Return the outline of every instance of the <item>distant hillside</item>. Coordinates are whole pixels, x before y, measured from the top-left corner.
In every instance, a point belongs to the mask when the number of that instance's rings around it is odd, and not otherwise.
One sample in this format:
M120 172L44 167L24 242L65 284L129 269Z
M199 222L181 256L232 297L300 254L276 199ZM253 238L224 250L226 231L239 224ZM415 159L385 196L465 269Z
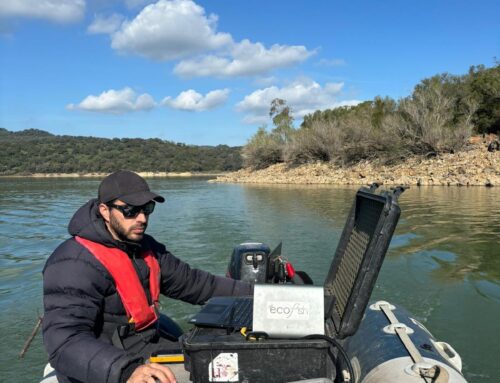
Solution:
M45 131L34 129L12 132L0 127L0 142L2 149L0 153L0 175L26 175L34 173L76 173L109 172L119 169L126 169L143 172L208 172L231 171L240 169L242 162L239 147L231 147L224 145L214 146L196 146L170 142L158 139L119 138L111 139L91 137L53 135Z

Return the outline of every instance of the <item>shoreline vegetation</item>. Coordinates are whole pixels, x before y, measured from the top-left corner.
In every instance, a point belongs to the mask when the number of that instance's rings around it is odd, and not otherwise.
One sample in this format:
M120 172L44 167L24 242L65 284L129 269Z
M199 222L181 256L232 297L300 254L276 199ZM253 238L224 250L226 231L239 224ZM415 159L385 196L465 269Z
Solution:
M84 175L97 176L110 173L118 169L126 169L138 172L177 176L186 173L212 174L238 170L242 165L240 148L225 145L209 146L197 146L161 140L157 138L144 139L134 138L106 138L56 135L37 129L30 129L14 132L0 127L0 143L2 147L0 154L0 176L62 175L77 176Z
M486 139L481 140L477 138L474 143L469 144L468 149L455 153L446 153L430 158L425 158L421 156L412 156L397 164L388 165L366 160L350 166L344 167L329 163L319 162L311 164L291 165L283 163L275 164L263 169L244 168L233 172L137 172L142 176L148 178L163 178L216 177L207 181L214 183L278 184L303 184L344 185L367 185L375 182L385 185L432 186L500 186L500 151L487 151L488 143L492 140L491 136ZM104 172L92 172L88 173L38 173L19 175L0 176L2 178L102 178L108 174Z
M304 117L300 127L295 128L292 108L288 106L286 100L276 98L271 102L269 114L274 126L270 129L263 125L242 149L243 169L225 176L218 177L215 182L361 185L375 182L383 184L463 186L489 186L500 185L500 144L497 137L500 132L500 62L496 61L495 67L472 66L467 74L459 76L446 73L422 80L414 89L411 95L398 100L378 97L371 101L365 101L353 106L339 107L315 112Z
M330 163L317 162L313 164L289 165L283 163L272 165L264 169L252 170L247 168L227 174L222 175L208 182L235 183L281 184L320 184L343 185L367 185L375 182L385 185L436 186L500 186L500 151L488 152L486 143L472 145L466 150L452 154L448 153L427 159L420 156L413 156L398 164L386 165L371 161L363 161L351 166L343 167Z

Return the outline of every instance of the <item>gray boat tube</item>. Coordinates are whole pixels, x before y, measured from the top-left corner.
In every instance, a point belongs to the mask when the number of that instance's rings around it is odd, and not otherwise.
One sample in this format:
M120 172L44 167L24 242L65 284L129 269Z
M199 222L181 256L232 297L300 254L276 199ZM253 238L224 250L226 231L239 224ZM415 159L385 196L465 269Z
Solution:
M452 383L467 383L461 372L462 365L460 356L449 344L437 341L431 333L405 310L401 308L384 301L380 301L371 305L366 309L364 317L356 334L343 340L343 347L349 356L354 372L357 383L411 383L415 382ZM339 369L341 371L346 368L341 365Z

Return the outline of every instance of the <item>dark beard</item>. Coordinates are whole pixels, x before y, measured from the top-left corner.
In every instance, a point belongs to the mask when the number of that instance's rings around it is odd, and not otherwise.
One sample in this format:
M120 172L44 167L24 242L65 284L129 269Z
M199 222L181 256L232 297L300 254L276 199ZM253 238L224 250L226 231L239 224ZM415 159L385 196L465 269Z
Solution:
M136 226L132 226L129 233L125 229L116 218L112 215L110 215L110 225L113 230L118 237L120 241L139 242L142 240L143 236L144 235L140 235L140 237L132 237L131 231L135 228L136 228ZM144 228L144 231L147 227L147 223L146 224L138 226L139 227Z

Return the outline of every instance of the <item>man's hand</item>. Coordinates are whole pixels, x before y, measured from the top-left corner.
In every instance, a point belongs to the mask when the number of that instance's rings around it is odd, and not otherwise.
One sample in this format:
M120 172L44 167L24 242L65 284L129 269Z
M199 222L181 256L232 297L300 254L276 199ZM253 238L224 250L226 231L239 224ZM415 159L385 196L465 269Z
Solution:
M142 365L136 368L130 377L127 381L127 383L155 383L159 382L164 383L175 383L177 382L174 375L171 370L167 367L160 364L155 363L151 363Z

